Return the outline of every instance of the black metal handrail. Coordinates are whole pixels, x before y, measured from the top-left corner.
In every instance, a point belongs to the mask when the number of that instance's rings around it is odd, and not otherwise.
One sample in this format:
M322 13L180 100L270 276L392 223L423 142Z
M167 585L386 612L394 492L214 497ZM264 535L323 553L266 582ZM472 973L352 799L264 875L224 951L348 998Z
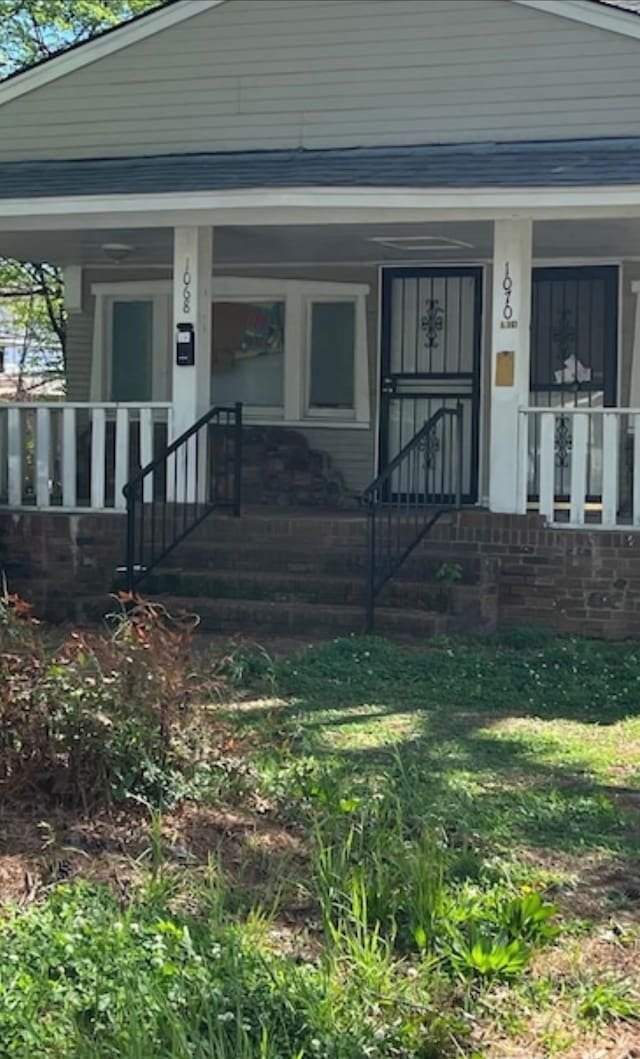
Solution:
M129 480L123 488L127 513L126 542L126 588L131 592L155 568L214 510L227 509L238 517L241 507L242 448L242 405L238 403L232 406L214 406Z
M454 408L441 408L424 424L362 494L362 502L367 511L366 616L367 631L373 631L376 599L382 589L401 567L443 512L461 507L463 486L463 406L459 404Z

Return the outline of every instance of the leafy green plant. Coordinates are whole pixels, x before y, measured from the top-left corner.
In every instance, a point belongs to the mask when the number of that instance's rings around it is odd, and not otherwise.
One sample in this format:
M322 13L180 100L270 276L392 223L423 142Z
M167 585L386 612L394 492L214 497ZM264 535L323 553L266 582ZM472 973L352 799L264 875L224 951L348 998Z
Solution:
M560 934L560 927L551 921L558 915L558 906L544 901L539 892L531 891L509 901L504 908L500 916L500 923L512 938L537 943L554 940Z
M452 563L442 562L435 572L435 580L442 585L452 586L460 582L463 576L463 567L458 563Z
M580 1017L587 1020L601 1022L608 1022L620 1019L631 1021L640 1021L640 994L633 992L627 982L601 981L585 988L578 1005L578 1012Z
M274 687L276 678L274 661L265 649L258 644L239 641L232 644L227 653L215 663L216 671L233 687L239 687L243 688L255 686L272 691Z
M452 563L442 562L435 572L435 579L439 586L437 601L438 609L445 612L451 609L452 599L452 588L461 581L463 576L463 567L458 563Z
M456 972L465 977L470 974L488 978L494 977L507 978L519 975L530 961L531 951L520 939L509 940L504 936L492 937L475 932L468 943L458 936L451 948L451 963Z

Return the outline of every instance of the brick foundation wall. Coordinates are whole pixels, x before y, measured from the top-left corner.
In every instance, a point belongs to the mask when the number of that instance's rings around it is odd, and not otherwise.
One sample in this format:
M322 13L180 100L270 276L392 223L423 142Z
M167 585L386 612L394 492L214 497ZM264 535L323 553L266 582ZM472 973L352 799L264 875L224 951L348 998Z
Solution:
M609 639L640 638L640 534L618 531L552 529L538 515L510 516L472 510L441 518L420 549L436 563L460 563L476 586L480 604L468 618L478 626L543 625L564 632ZM0 568L5 572L10 590L31 601L38 616L53 621L98 619L109 609L109 596L116 569L123 562L125 519L121 514L0 513ZM325 527L327 546L337 543L353 552L357 568L364 561L364 522L356 516L344 521L330 520ZM233 525L233 532L250 541L294 532L285 519L252 526L250 517Z
M82 621L100 619L109 610L109 595L117 567L123 563L125 522L123 515L109 514L71 515L67 513L36 512L32 513L4 513L0 515L0 568L4 571L10 592L16 592L32 604L37 616L53 622L67 620Z
M435 527L430 539L447 545L451 562L475 562L480 569L482 582L488 586L493 583L497 591L497 621L500 626L522 624L553 627L556 631L606 639L640 639L640 534L621 531L555 529L547 526L543 518L533 514L523 516L497 515L478 510L457 513Z

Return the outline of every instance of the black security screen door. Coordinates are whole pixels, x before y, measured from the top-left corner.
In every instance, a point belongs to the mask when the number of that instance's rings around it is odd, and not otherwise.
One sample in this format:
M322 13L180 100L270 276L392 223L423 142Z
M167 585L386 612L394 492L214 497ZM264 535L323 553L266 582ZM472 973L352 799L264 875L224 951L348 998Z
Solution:
M383 271L381 392L380 403L380 465L383 469L439 409L462 407L462 490L464 503L476 502L478 490L478 444L482 287L481 268L390 268ZM425 459L432 461L436 472L440 454L437 449L425 454ZM402 494L404 485L399 480L394 488Z
M617 363L618 269L614 266L576 267L534 268L532 279L531 355L530 400L533 406L558 409L566 407L585 409L611 406L616 404ZM572 429L570 416L557 416L556 421L555 454L555 497L558 502L569 501L570 487ZM590 420L588 448L588 499L598 501L602 490L602 416L595 416ZM536 416L531 418L529 433L529 500L536 501L539 478L540 419Z

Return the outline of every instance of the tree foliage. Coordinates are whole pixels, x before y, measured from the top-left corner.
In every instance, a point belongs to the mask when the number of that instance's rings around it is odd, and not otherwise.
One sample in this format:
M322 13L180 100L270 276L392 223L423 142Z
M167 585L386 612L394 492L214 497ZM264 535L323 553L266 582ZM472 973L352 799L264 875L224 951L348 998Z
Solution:
M50 57L59 51L94 37L102 32L165 2L165 0L0 0L0 79ZM17 340L19 359L17 378L18 395L23 396L26 375L35 372L63 372L66 366L66 320L63 297L63 278L60 268L44 262L21 262L0 257L0 308Z
M15 396L20 399L28 397L32 391L36 392L47 380L63 377L66 367L66 319L61 269L45 263L26 263L0 258L0 312L6 328L12 333L16 359L12 367Z
M161 4L162 0L0 0L0 77L4 77L70 46L92 38L105 30Z

